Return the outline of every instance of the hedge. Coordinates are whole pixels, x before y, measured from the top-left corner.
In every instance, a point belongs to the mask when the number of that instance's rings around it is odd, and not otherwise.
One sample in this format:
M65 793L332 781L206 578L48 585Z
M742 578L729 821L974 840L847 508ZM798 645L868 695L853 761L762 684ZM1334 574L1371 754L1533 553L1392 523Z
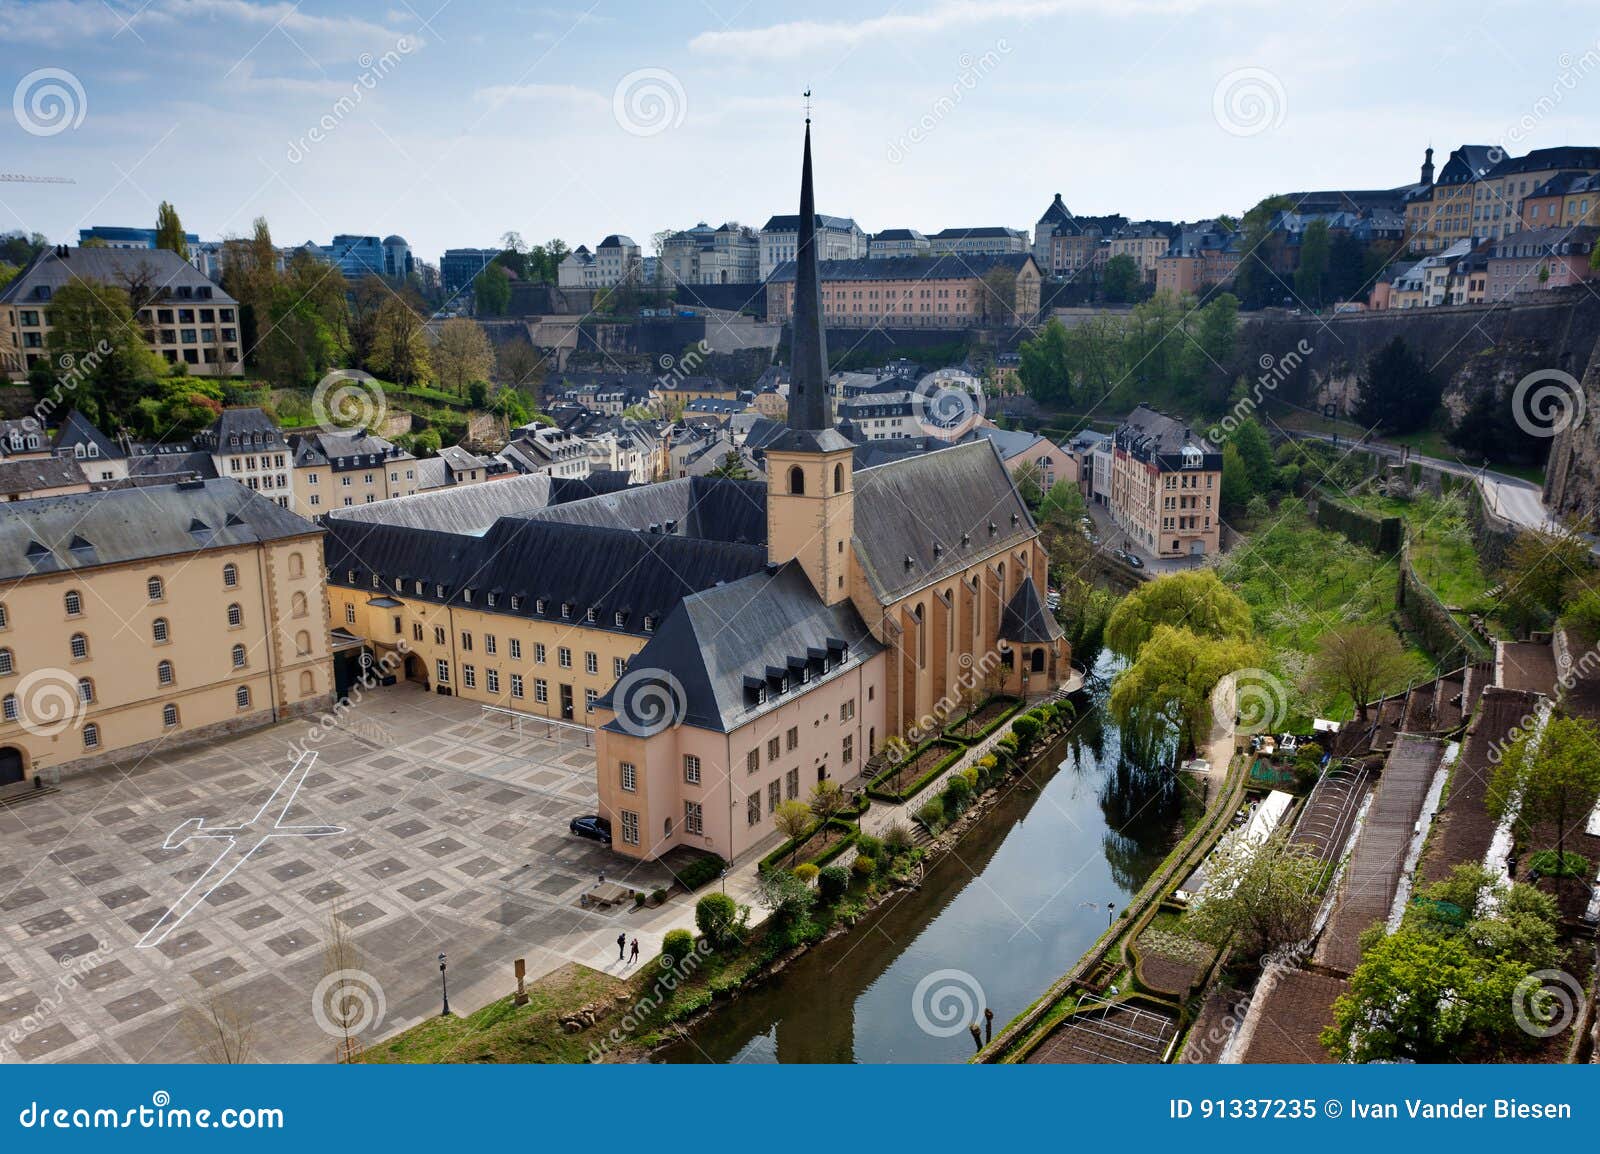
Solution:
M675 872L677 879L687 890L692 891L720 877L726 864L720 857L714 854L709 854L697 858Z
M1357 508L1336 501L1320 491L1317 496L1316 521L1319 526L1338 532L1352 542L1386 556L1391 556L1399 552L1403 543L1403 520L1397 516L1379 517Z
M1013 717L1022 704L1022 700L1006 695L996 695L983 702L968 714L979 713L997 700L1009 701L1012 706L974 734L959 733L960 727L965 723L966 717L957 720L944 730L944 738L970 744L979 742L991 735Z
M965 746L940 738L927 742L906 757L913 760L934 745L953 746L950 753L909 786L897 793L880 788L880 784L895 775L895 767L890 767L869 783L867 792L870 797L879 800L898 804L910 800L959 760L967 751Z
M791 856L796 865L809 862L820 867L833 860L853 844L858 831L857 827L839 818L835 817L815 827L800 838L787 841L761 859L758 865L758 872L767 872L774 868L789 868ZM804 847L826 827L830 827L846 835L824 853L813 857L805 856Z

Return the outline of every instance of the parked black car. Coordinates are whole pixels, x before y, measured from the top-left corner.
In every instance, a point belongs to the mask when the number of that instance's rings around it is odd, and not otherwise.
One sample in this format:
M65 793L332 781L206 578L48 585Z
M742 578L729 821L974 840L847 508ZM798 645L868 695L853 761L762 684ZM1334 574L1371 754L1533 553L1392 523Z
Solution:
M608 819L595 815L585 815L570 820L569 829L572 834L602 843L608 846L612 843L611 825Z

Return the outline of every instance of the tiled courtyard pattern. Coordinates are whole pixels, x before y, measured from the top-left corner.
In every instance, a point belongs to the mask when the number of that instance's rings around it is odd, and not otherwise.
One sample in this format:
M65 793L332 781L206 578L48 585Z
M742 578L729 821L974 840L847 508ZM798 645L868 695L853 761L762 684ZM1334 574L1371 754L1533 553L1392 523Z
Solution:
M329 916L340 918L358 950L357 967L371 974L385 994L385 1017L368 1041L440 1009L436 954L448 953L452 1001L469 1010L511 990L511 959L525 956L532 979L571 959L601 965L618 932L642 929L644 912L580 910L577 900L603 870L609 880L649 891L669 880L661 866L637 867L566 831L570 817L595 810L593 754L580 735L530 725L521 736L464 702L402 685L373 692L356 710L359 722L327 735L287 820L344 826L342 836L270 839L155 948L137 948L137 941L217 855L226 843L199 839L172 851L162 848L168 834L187 819L222 825L252 816L284 776L308 730L300 722L64 779L60 792L0 811L0 1060L157 1062L200 1058L194 1034L179 1022L214 995L254 1022L253 1057L259 1061L330 1061L335 1042L312 1017L312 992L324 975Z

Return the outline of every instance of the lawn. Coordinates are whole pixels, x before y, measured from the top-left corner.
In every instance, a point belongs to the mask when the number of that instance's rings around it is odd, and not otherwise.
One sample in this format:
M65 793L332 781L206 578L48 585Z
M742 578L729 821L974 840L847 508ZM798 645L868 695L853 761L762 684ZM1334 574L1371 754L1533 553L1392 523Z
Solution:
M1249 604L1256 631L1272 649L1274 670L1291 689L1300 683L1321 635L1342 624L1355 621L1393 626L1399 570L1398 562L1352 544L1341 535L1314 525L1300 500L1286 499L1265 521L1263 527L1234 549L1220 567L1219 576ZM1433 662L1411 640L1401 637L1411 657L1410 668L1398 684L1383 687L1384 692L1402 691L1413 677L1431 672ZM1347 699L1319 703L1326 716L1349 717L1354 707ZM1296 699L1290 703L1291 723L1308 722L1313 703Z
M1414 568L1445 605L1454 608L1464 608L1482 600L1495 582L1481 567L1462 500L1454 495L1440 498L1425 494L1409 499L1372 496L1355 496L1348 498L1349 502L1381 516L1399 516L1405 523Z

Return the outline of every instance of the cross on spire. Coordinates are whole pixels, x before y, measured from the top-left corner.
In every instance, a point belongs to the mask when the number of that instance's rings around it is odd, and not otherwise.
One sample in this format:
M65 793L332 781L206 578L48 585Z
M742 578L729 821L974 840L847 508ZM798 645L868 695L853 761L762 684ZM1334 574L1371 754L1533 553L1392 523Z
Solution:
M812 92L809 86L803 93L806 121L808 125L810 123L811 115L811 102Z

